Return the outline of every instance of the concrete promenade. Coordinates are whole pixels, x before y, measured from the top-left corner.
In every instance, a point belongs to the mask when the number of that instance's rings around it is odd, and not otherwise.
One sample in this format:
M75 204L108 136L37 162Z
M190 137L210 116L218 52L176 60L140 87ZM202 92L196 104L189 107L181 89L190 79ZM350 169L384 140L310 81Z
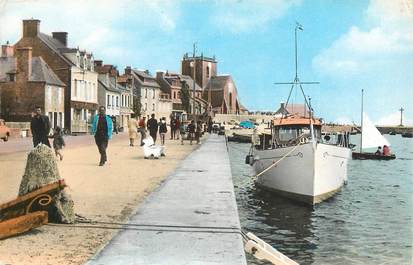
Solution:
M135 215L131 217L127 225L91 260L87 263L88 265L113 264L145 265L158 264L172 265L179 264L212 264L239 265L246 264L238 214L233 186L229 159L224 137L211 134L203 145L187 157L172 175L156 190L146 198Z

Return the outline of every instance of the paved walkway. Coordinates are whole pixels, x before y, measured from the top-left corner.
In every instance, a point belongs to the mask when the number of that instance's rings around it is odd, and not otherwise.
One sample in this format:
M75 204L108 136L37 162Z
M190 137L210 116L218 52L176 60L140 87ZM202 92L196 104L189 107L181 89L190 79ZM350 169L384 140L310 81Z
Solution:
M87 264L89 265L111 264L148 265L155 264L159 265L184 264L209 264L242 265L246 263L241 235L239 233L240 226L233 186L230 165L224 137L215 135L211 135L201 147L186 158L174 173L155 191L148 197L138 210L137 214L131 217L128 225L115 236L110 243Z

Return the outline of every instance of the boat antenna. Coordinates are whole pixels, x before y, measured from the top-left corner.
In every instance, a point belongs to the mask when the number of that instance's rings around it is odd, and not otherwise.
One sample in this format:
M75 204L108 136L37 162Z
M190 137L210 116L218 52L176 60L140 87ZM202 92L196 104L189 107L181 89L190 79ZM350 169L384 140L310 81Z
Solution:
M294 29L295 43L295 76L293 82L277 82L273 84L279 85L283 85L287 84L291 85L291 86L287 100L285 106L285 108L287 108L292 92L295 87L299 87L301 91L305 101L305 105L310 109L311 108L305 94L303 89L302 84L319 84L319 82L301 82L298 76L298 60L297 35L297 31L299 30L303 31L303 27L300 23L296 22L295 31Z
M361 92L361 129L360 146L360 153L362 153L362 149L363 137L363 101L364 93L364 89L362 89Z

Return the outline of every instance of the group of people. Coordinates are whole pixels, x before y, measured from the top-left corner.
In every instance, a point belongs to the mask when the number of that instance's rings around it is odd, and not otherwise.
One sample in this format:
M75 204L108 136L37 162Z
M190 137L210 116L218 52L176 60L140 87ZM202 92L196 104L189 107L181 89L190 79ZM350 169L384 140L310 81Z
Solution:
M33 143L34 147L41 143L50 147L49 138L53 138L53 146L56 156L62 160L63 158L61 151L65 144L63 137L63 130L58 126L53 130L53 135L49 135L50 129L51 128L49 119L47 115L43 115L40 107L36 107L31 120L31 129L33 137ZM147 122L145 116L137 120L133 114L128 123L128 130L130 142L130 146L133 146L139 132L141 135L141 146L143 145L143 141L146 137L146 132L149 131L149 135L153 138L155 144L159 133L161 145L165 145L165 138L168 131L166 120L164 116L158 121L155 117L154 113ZM100 154L100 159L99 166L103 166L107 161L107 156L106 151L108 143L112 136L116 122L113 118L106 114L106 108L100 105L98 115L93 116L92 125L92 135L93 135ZM188 139L191 145L194 140L198 145L203 132L203 125L201 121L196 122L193 120L189 123L182 121L178 118L171 116L170 126L171 134L171 139L181 139L181 144L184 144L184 138Z
M63 138L63 133L62 129L57 125L53 131L53 135L49 135L51 127L49 117L45 115L42 115L42 110L40 106L36 106L34 112L32 113L32 117L30 127L32 133L33 139L33 143L34 147L41 143L50 147L49 137L53 139L53 146L56 156L61 160L63 160L63 155L61 152L62 148L65 146L65 142Z
M152 114L150 119L146 122L146 116L136 120L134 115L130 118L128 126L129 132L130 146L134 146L135 139L137 138L137 133L141 133L141 145L143 145L143 141L146 137L146 132L149 131L149 135L153 138L154 143L156 143L158 132L160 139L161 145L165 145L165 140L168 129L165 116L158 121L155 116L155 114ZM202 136L202 123L200 120L196 124L195 121L191 121L188 125L183 121L176 117L171 115L170 122L170 130L171 134L170 139L181 139L181 143L182 145L186 134L188 135L187 139L189 140L191 145L194 139L199 145L200 141L200 137Z
M390 148L386 145L384 145L383 148L380 146L378 148L375 153L377 155L379 155L390 156L391 154Z

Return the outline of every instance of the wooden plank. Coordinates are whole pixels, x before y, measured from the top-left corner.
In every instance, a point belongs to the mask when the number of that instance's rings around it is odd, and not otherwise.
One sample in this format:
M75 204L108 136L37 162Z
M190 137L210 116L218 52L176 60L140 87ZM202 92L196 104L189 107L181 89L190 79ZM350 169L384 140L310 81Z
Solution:
M38 189L26 194L6 203L0 205L0 222L13 218L27 214L33 211L46 210L52 203L52 197L62 190L67 186L63 179L53 183L49 184L42 187Z
M40 227L48 222L48 213L45 211L40 211L32 213L15 218L2 222L0 222L0 240L6 238L20 234L28 231L34 228Z

